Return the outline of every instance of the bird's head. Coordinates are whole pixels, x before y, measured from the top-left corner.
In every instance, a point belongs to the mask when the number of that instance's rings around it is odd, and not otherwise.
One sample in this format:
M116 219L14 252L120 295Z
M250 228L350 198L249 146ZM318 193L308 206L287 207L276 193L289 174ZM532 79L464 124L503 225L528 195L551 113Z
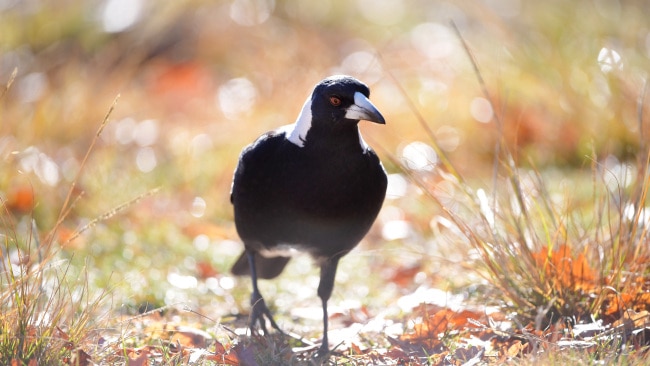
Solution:
M350 76L339 75L326 78L316 85L311 95L307 100L289 136L289 140L295 144L302 147L307 139L310 131L321 131L321 133L328 131L337 131L347 129L356 129L357 122L364 120L381 124L385 124L385 119L374 105L369 101L369 89L365 84Z

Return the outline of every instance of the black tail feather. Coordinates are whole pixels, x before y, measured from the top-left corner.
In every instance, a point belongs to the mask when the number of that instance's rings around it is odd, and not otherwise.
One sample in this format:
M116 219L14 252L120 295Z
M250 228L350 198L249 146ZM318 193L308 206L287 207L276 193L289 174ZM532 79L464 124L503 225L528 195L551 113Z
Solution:
M255 260L258 278L267 279L271 279L277 277L283 270L291 258L282 256L266 258L255 252ZM250 276L250 270L246 252L245 250L236 261L231 270L234 275L242 276L246 275Z

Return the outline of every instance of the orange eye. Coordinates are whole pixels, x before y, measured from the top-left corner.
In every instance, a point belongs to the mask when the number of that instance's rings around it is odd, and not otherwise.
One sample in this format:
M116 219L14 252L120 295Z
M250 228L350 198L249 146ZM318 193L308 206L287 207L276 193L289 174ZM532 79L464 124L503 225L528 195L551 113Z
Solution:
M330 104L334 106L339 106L341 103L341 99L337 96L330 96L329 98Z

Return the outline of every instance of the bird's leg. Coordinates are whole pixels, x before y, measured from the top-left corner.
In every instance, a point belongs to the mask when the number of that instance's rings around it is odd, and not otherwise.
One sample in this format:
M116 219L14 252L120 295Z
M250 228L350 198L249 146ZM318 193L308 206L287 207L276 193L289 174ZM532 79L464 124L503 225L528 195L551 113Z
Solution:
M340 256L335 256L322 262L321 265L320 280L318 288L318 296L321 298L323 310L323 337L322 344L315 356L317 358L323 357L329 353L328 336L328 320L327 303L332 293L335 279L335 276Z
M265 317L269 320L273 328L281 332L280 329L274 320L259 290L257 282L257 271L255 263L255 253L247 250L247 255L251 274L253 291L252 291L250 303L251 303L251 311L249 327L253 333L256 323L259 323L260 328L266 336L267 333Z

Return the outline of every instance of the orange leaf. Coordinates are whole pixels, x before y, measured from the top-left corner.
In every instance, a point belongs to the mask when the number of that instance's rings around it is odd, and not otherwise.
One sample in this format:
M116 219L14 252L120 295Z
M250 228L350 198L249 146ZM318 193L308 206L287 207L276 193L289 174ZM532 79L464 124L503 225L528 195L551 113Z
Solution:
M362 355L363 353L363 352L359 346L356 343L352 342L351 341L349 352L350 355Z
M78 235L77 231L69 228L65 226L61 225L57 231L57 235L58 241L63 248L71 250L80 249L84 248L86 244L82 237Z
M421 270L421 265L417 264L418 265L402 266L393 270L388 279L391 282L401 287L407 286L413 283L414 278Z
M198 276L198 277L202 279L206 279L212 277L216 277L219 273L209 261L201 260L196 263L196 268Z
M33 188L31 185L24 185L16 186L8 192L7 197L7 201L6 205L10 210L21 214L25 214L31 212L34 207L35 200Z
M211 355L205 357L205 360L211 361L215 361L220 364L231 365L239 365L240 361L238 356L236 352L227 351L225 347L219 342L215 342L215 353Z
M172 344L177 342L184 347L193 348L205 348L208 340L212 338L208 333L201 330L185 326L177 327L177 331L172 335L171 340Z
M545 277L552 281L555 290L561 291L567 288L575 290L582 289L589 289L593 287L596 278L595 272L589 265L583 253L581 253L576 257L573 256L568 245L564 244L559 246L556 250L550 252L547 246L542 247L539 251L533 254L533 258L537 267L543 269Z
M646 310L650 310L650 293L648 292L639 292L634 299L633 304L633 308L638 311Z
M633 298L630 294L624 293L619 294L608 294L605 299L601 307L602 314L606 316L613 316L621 313L627 309Z
M439 342L439 335L451 330L461 329L469 324L469 319L478 319L482 317L482 314L466 310L456 312L449 309L442 309L434 314L423 317L422 322L414 324L413 333L403 334L401 340L416 342L421 342L431 347L435 347Z

